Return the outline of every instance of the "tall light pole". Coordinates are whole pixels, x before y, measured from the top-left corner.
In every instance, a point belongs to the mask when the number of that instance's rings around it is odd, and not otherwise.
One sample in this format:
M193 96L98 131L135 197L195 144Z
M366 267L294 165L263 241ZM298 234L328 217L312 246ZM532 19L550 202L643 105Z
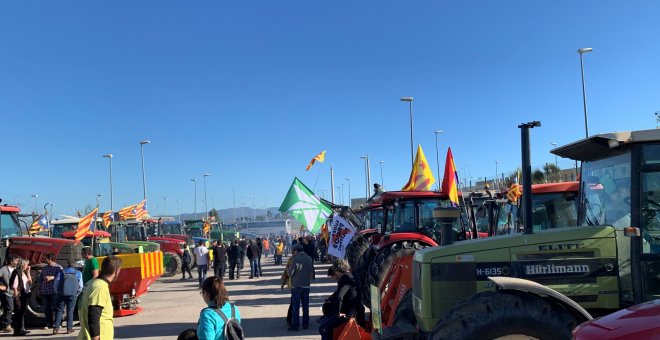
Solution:
M109 159L109 163L110 167L109 169L110 187L110 210L114 212L113 207L113 193L112 174L112 162L113 154L105 154L101 157L107 158Z
M368 166L369 168L369 160L368 155L363 155L365 156L360 156L360 158L365 160L365 203L369 198L369 184L370 182Z
M176 200L177 206L177 218L179 223L181 222L180 205L180 200Z
M345 178L346 182L347 180L348 188L348 206L350 207L352 206L351 201L351 187L350 178Z
M413 97L402 97L401 96L400 101L407 102L409 103L410 127L410 137L411 157L411 164L414 164L414 148L413 143L414 145L413 136L413 110L412 112Z
M383 160L379 161L380 169L381 184L383 188L384 191L385 189L385 187L383 173L383 163L386 163L386 161L381 161Z
M34 210L34 214L38 213L37 212L37 206L38 194L34 194L30 196L33 198L34 198L35 206Z
M444 132L441 130L435 130L435 139L436 153L436 157L437 177L437 190L440 191L440 175L439 158L438 139L438 135Z
M578 52L580 56L581 74L582 83L583 103L584 114L585 128L585 137L587 138L589 137L588 126L587 105L586 98L585 80L584 76L583 55L584 53L588 53L593 51L593 49L591 48L581 48L576 51Z
M207 196L206 181L206 177L211 176L211 174L209 173L205 173L204 175L203 173L204 191L205 217L207 218L209 217L209 213L207 205Z
M554 147L552 148L556 149L558 144L554 142L553 142L551 143L550 144ZM558 169L557 155L555 155L555 165Z
M253 196L249 196L253 199L253 206L252 204L253 214L253 220L251 221L255 222L256 220L255 202L255 200L256 196L252 195Z
M493 185L495 190L499 190L498 177L498 165L500 162L501 161L497 160L495 162L495 176Z
M101 206L100 205L100 200L103 195L101 194L97 194L96 199L97 207Z
M233 187L232 191L233 201L233 218L235 225L235 227L237 227L236 222L237 222L236 215L236 203L235 194L235 190Z
M163 199L163 212L162 214L163 216L166 215L166 206L167 196L164 196Z
M145 144L149 144L151 142L148 140L143 140L139 142L139 143L141 147L141 159L142 167L143 187L143 199L145 200L147 199L146 188L146 178L145 174L144 157L144 148L143 148Z
M196 185L197 181L196 179L192 179L189 181L194 182L194 215L194 219L198 218L197 217L196 202L197 195L196 197Z
M341 205L343 205L343 194L341 190L341 187L340 186L336 186L336 187L338 194L339 198L338 200Z

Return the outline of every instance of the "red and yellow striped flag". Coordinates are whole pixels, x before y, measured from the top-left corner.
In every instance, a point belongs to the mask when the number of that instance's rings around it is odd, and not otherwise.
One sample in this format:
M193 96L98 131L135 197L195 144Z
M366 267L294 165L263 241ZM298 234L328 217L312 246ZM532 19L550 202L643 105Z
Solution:
M205 235L209 233L211 228L210 223L208 221L204 221L203 230L203 232Z
M435 179L427 161L420 145L418 145L417 153L410 176L409 180L406 184L401 190L404 191L428 191L435 182Z
M310 170L313 165L316 161L323 162L324 162L326 152L324 149L323 151L316 155L309 163L306 167L306 171Z
M134 219L136 218L135 209L136 205L130 205L119 210L118 215L119 213L120 219L127 220Z
M108 211L104 213L102 217L103 218L103 222L105 227L108 228L110 225L114 220L114 212L112 211Z
M78 224L78 227L75 234L75 239L76 243L80 242L86 236L89 231L94 231L94 227L96 222L96 216L99 208L95 208L94 210L80 220Z
M142 201L136 205L135 210L136 219L140 220L145 218L148 217L148 212L146 202L146 200Z

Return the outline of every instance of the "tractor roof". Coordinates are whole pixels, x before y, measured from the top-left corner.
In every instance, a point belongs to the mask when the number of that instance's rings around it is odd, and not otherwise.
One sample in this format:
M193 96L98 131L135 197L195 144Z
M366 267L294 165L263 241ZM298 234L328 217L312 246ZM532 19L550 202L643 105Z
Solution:
M383 203L390 202L401 199L403 200L422 199L446 199L449 197L447 195L440 192L434 191L387 191L382 193L380 198Z
M19 213L21 209L16 206L13 206L4 205L0 206L0 212L8 212Z
M85 237L91 237L92 235L96 237L111 237L111 234L105 231L99 230L95 230L94 232L88 231ZM76 231L67 231L62 233L62 237L65 238L74 238L76 233Z
M553 193L570 192L579 192L579 182L575 181L573 182L561 182L557 183L537 184L532 186L532 193L535 194Z
M660 129L653 129L649 130L644 130L621 132L598 134L566 145L550 151L556 155L565 158L582 161L592 161L621 154L627 151L633 143L637 143L660 142Z

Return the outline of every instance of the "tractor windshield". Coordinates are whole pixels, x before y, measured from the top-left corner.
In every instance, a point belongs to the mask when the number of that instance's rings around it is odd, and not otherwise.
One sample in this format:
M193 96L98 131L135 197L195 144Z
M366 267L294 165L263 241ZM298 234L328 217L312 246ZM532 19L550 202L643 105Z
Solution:
M595 161L583 162L581 180L581 193L583 209L580 218L580 225L611 225L618 229L630 226L631 221L630 196L631 181L630 152L616 156Z
M15 214L11 213L7 213L3 212L0 216L0 224L2 232L1 238L4 239L11 236L15 236L20 235L20 228L18 220Z
M577 225L577 209L575 193L571 192L559 192L555 193L551 193L533 194L532 198L533 224L534 231Z
M392 233L413 232L421 232L439 242L440 228L441 225L439 219L433 216L434 209L441 207L449 207L451 203L447 200L429 199L420 199L418 200L404 200L395 203L393 208L388 206L387 213L387 231ZM454 229L460 230L460 222L458 219L455 224Z

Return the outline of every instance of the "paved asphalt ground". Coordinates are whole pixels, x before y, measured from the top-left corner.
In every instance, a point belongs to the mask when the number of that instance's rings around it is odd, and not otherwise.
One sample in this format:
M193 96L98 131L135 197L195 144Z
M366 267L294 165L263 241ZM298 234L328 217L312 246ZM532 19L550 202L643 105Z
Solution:
M242 317L242 324L247 338L254 339L280 338L285 339L319 339L316 320L321 314L321 306L325 298L335 290L336 284L325 276L328 264L316 264L316 279L312 284L310 296L310 328L296 332L288 331L285 318L289 302L290 294L289 289L280 290L280 276L285 266L274 266L272 257L262 259L263 278L249 279L249 267L244 269L240 280L226 281L230 299L240 310ZM188 328L196 328L200 310L205 307L197 286L197 273L193 272L194 280L180 281L180 276L169 278L161 278L150 287L150 292L141 298L141 305L144 309L142 313L132 316L115 319L115 339L175 339L180 332ZM76 337L64 335L53 336L49 330L31 329L31 333L22 339L72 339ZM15 338L7 335L0 335L0 339ZM76 336L80 327L74 327Z

